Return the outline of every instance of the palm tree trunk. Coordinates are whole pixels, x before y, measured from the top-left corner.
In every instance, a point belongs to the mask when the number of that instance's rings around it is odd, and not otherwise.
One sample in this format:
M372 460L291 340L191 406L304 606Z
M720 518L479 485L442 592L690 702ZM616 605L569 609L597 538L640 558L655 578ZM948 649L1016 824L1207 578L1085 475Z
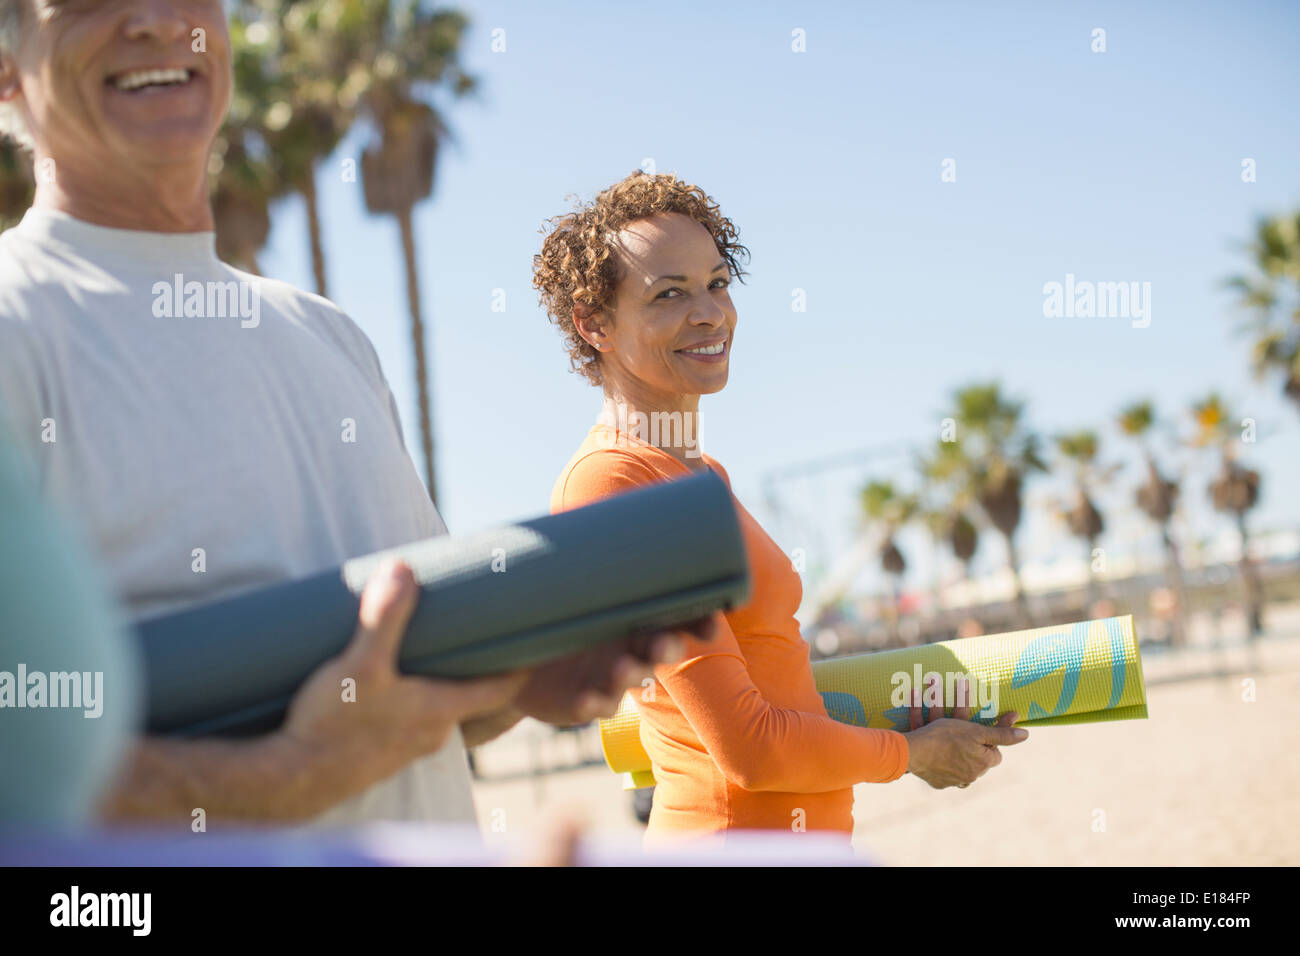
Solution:
M901 647L905 646L901 636L900 593L900 587L897 578L891 575L890 580L891 608L891 642L894 647Z
M1253 563L1248 555L1248 533L1245 520L1245 511L1237 512L1237 521L1241 542L1241 552L1240 567L1245 586L1249 628L1249 635L1252 640L1262 633L1262 599L1260 582Z
M952 610L948 608L945 600L944 585L942 578L942 555L941 548L937 541L932 538L932 560L935 571L932 580L932 592L935 603L934 619L938 622L939 627L944 630L955 630Z
M309 169L301 191L306 205L312 265L317 295L327 297L326 275L318 203L318 198L314 176L314 169Z
M1085 616L1090 616L1092 607L1100 600L1099 586L1092 564L1096 541L1095 537L1087 539L1088 551L1086 562L1088 572L1086 584L1086 596L1087 606Z
M983 633L983 620L971 609L975 606L969 602L961 614L954 615L957 627L955 633L967 619L974 621L980 628L980 633ZM974 580L973 573L973 555L972 558L962 562L963 566L963 581L967 586L968 598L971 593L971 585Z
M1175 612L1171 620L1171 645L1177 649L1187 645L1187 617L1188 611L1186 593L1177 547L1170 533L1168 521L1161 525L1162 537L1167 556L1167 574L1176 602Z
M1019 571L1019 561L1013 535L1004 533L1007 547L1009 565L1014 579L1016 613L1018 627L1022 629L1032 627L1032 621Z
M407 280L408 304L411 316L412 347L415 357L421 434L427 490L436 508L437 502L434 461L432 419L425 334L421 317L419 285L416 264L412 219L413 206L407 206L396 214L399 222Z

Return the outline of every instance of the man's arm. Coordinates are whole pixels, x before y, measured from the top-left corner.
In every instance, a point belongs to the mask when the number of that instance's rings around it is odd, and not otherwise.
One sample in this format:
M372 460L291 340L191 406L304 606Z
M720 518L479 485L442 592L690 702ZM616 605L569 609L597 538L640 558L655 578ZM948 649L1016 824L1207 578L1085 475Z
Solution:
M321 768L314 766L310 755L284 736L273 734L254 741L196 740L145 738L134 746L100 812L108 823L148 819L190 817L197 808L216 819L286 822L308 818L328 809L331 802L327 788L316 785Z
M614 712L624 689L651 672L651 661L677 659L683 643L676 633L646 634L568 657L535 670L467 681L445 681L402 675L397 668L398 650L419 593L409 569L399 563L372 576L363 595L357 633L343 654L319 667L294 697L283 730L252 741L145 739L137 744L112 790L100 806L108 820L188 819L201 807L209 822L288 822L308 819L384 780L413 760L441 747L454 724L460 724L470 747L502 734L528 713L560 723L582 723ZM343 702L339 689L345 677L356 680L356 701Z
M502 710L523 686L527 671L469 681L442 681L402 675L397 668L398 649L419 593L412 574L404 565L395 564L374 574L363 592L357 633L342 654L319 667L296 694L281 730L252 741L145 739L137 745L118 780L101 805L104 816L113 821L189 817L196 808L204 809L208 822L290 821L307 819L391 776L413 760L440 748L456 723ZM345 678L356 680L356 700L343 701L340 689Z
M526 715L512 705L496 713L462 722L460 726L465 748L472 748L489 742L514 727Z

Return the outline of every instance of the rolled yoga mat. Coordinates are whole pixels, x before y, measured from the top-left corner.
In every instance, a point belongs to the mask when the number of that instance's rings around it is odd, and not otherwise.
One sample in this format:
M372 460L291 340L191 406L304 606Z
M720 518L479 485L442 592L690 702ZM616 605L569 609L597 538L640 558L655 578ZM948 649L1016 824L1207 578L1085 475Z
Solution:
M1038 726L1147 718L1147 708L1140 653L1131 615L1063 625L939 642L920 646L813 662L814 681L830 717L846 724L903 731L910 729L910 687L917 686L924 692L924 675L936 671L944 681L945 700L950 711L953 698L949 675L970 675L972 719L991 726L1001 714L1014 709L1022 717L1015 726ZM640 719L632 693L626 694L616 715L599 723L606 762L614 772L624 774L627 789L654 786L651 762L640 740ZM995 699L996 705L983 713L978 708ZM931 709L923 699L921 711L927 719Z
M148 731L182 735L242 735L278 727L296 689L319 664L342 651L353 637L364 583L383 559L402 558L412 569L422 591L400 649L401 671L443 678L468 678L532 666L641 631L672 627L746 602L749 586L747 559L729 488L711 472L628 492L576 509L465 537L442 536L348 561L339 569L136 623L146 667Z

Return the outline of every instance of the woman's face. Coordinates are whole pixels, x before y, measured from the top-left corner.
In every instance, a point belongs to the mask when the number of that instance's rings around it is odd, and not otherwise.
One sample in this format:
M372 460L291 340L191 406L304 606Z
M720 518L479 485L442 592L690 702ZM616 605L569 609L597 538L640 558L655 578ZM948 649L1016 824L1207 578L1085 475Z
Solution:
M691 405L692 397L721 391L728 379L730 353L738 316L728 292L732 277L708 230L684 214L668 213L630 223L617 235L615 245L620 270L610 316L598 315L593 323L580 322L587 339L601 349L600 367L607 389L665 409Z

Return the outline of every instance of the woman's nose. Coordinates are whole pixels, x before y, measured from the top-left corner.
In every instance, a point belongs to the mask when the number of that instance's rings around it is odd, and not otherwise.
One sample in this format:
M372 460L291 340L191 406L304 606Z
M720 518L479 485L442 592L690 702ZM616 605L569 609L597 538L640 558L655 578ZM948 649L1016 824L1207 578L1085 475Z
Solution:
M692 309L687 320L693 324L705 325L716 327L724 323L727 318L727 311L710 296L704 301L699 303L697 307Z

